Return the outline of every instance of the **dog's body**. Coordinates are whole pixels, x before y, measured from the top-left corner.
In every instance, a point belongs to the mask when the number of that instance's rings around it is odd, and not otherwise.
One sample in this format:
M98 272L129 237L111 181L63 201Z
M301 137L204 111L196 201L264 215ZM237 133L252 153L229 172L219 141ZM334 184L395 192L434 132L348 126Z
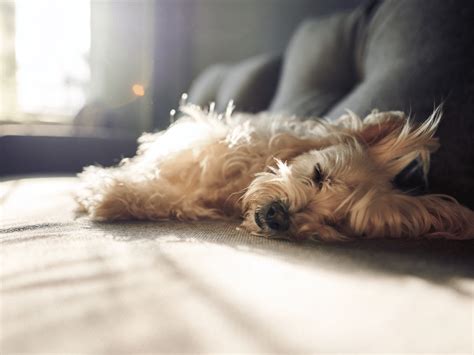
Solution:
M439 195L411 196L396 189L392 183L396 175L414 161L418 162L426 176L429 166L429 154L437 149L438 143L434 136L441 115L436 111L423 125L414 125L400 112L373 113L362 120L351 113L333 122L261 115L231 114L230 110L223 116L191 106L181 109L185 115L164 132L142 136L137 154L134 158L123 160L116 168L89 167L81 174L82 186L76 197L81 209L97 220L141 219L156 220L174 219L185 220L243 218L243 227L254 234L297 239L345 240L360 237L444 237L456 239L474 238L474 212L460 205L451 197Z

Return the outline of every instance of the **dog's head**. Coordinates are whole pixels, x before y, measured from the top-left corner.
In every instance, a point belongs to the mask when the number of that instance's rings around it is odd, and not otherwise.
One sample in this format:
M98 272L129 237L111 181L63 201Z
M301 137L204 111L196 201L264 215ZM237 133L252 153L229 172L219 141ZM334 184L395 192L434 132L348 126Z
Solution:
M433 137L440 119L440 114L437 110L427 121L420 125L413 124L401 112L373 113L362 120L352 114L343 117L334 123L333 144L314 149L314 144L306 151L285 162L280 161L267 172L259 174L249 186L242 200L245 220L243 226L254 234L277 237L288 236L293 239L310 239L338 240L356 236L379 237L417 236L438 230L445 231L450 227L462 229L462 226L456 227L454 202L435 196L414 197L402 193L392 185L394 177L416 159L426 175L429 167L429 154L438 148L437 140Z

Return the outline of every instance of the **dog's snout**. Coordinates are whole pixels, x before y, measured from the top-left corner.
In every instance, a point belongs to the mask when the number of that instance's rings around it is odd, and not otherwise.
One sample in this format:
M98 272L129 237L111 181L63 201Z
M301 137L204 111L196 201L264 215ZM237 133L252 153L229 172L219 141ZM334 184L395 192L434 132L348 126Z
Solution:
M277 231L287 231L289 228L289 214L286 206L282 202L278 201L274 201L261 210L255 217L257 224L262 228L263 221L266 226L272 230Z

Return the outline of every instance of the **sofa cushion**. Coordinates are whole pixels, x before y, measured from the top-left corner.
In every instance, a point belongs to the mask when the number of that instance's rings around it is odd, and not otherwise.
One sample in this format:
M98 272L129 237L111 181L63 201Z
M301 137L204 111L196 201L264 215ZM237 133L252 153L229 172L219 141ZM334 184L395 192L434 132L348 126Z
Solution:
M301 24L289 44L285 54L282 75L277 92L269 108L273 112L293 114L303 117L321 117L327 112L356 85L358 79L355 62L355 29L360 16L360 10L350 13L343 13L327 17L308 20Z
M204 71L192 84L189 90L189 102L202 106L208 106L211 102L215 103L217 111L224 112L228 104L232 100L236 110L240 111L256 113L267 109L275 93L279 78L281 67L281 56L264 54L253 57L236 64L230 65L225 65L217 64Z
M284 54L281 73L273 71L273 75L281 75L269 82L278 82L278 88L269 106L265 108L268 98L264 94L259 106L272 112L309 117L327 117L334 120L349 109L363 118L375 108L382 111L401 110L410 115L413 120L422 121L428 118L438 105L443 104L443 119L437 133L442 147L433 156L429 178L429 188L431 192L448 194L470 208L474 208L474 168L473 121L474 102L474 48L472 44L474 29L474 2L470 1L424 0L371 0L355 10L322 18L315 18L304 21L294 34ZM235 93L242 97L252 97L255 103L261 98L258 86L229 86L223 81L215 95L230 100ZM411 190L422 185L425 181L403 171L396 179L397 186ZM255 82L253 71L236 71L232 79L233 83Z
M451 92L455 89L461 87L465 89L461 94L470 97L474 93L465 80L467 74L473 71L474 51L472 47L474 24L474 5L471 1L462 3L455 1L435 0L428 2L421 0L387 0L382 2L362 30L364 35L359 37L357 42L362 49L355 53L354 59L361 65L359 69L361 82L326 115L332 118L339 117L347 107L363 116L371 112L374 107L382 111L393 110L402 110L410 113L416 119L426 119L436 105L451 99Z
M71 193L78 181L71 177L41 178L9 180L0 183L1 218L0 237L0 298L1 312L0 353L142 353L181 352L185 353L218 352L287 353L317 352L468 353L472 348L472 295L474 291L473 242L373 241L344 244L295 243L257 238L237 229L239 223L213 222L182 223L164 222L94 223L84 217L75 217Z
M278 82L281 69L281 56L277 55L261 55L246 60L233 66L226 76L218 93L217 92L216 103L218 111L224 111L230 100L232 100L237 110L242 111L255 113L265 110L269 105L274 96Z

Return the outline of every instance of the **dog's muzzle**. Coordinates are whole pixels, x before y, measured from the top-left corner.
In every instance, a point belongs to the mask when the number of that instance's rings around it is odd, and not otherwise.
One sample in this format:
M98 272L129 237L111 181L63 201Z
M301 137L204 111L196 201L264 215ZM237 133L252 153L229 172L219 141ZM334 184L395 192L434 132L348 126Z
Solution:
M269 204L261 208L256 212L254 217L256 223L259 227L263 229L267 227L271 230L275 231L279 231L283 232L288 230L290 225L289 220L289 216L288 209L285 204L280 201L274 201Z

